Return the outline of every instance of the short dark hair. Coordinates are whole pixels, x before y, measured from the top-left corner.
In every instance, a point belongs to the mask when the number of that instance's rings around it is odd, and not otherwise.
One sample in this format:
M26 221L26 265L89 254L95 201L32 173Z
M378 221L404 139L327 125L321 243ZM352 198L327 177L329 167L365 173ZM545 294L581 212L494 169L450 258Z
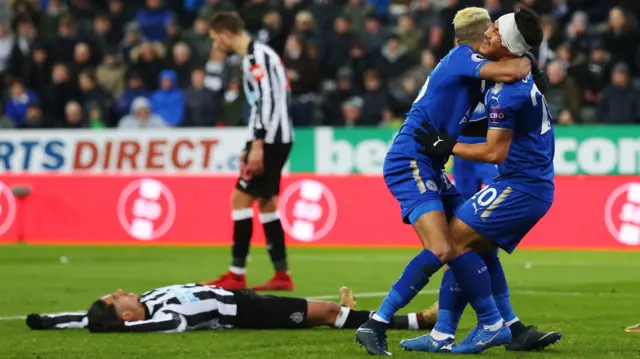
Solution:
M532 10L523 6L514 13L516 25L528 46L539 47L543 38L543 34L539 16Z
M231 33L238 34L242 33L244 31L245 27L244 21L234 12L220 12L215 15L212 19L210 25L212 30L216 32L220 32L224 30L230 31Z
M108 304L102 300L98 299L92 304L87 313L88 323L88 330L93 333L101 333L121 331L124 327L124 322L118 317L115 306L112 304Z

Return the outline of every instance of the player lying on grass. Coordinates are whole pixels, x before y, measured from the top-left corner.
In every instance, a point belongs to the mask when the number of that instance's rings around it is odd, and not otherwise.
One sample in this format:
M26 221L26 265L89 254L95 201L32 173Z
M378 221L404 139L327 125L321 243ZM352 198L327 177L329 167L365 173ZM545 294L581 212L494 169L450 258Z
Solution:
M475 144L456 143L456 138L449 136L445 128L438 131L429 124L425 125L426 132L420 129L416 132L423 147L420 151L432 157L453 154L468 160L498 164L499 177L458 208L450 224L452 243L458 256L450 263L452 270L451 287L461 286L462 293L449 292L447 300L440 298L440 305L450 304L448 317L441 316L431 334L400 343L405 349L427 351L450 351L456 353L471 353L483 351L488 347L507 344L512 341L512 334L505 322L517 319L509 304L507 312L496 303L502 300L495 293L501 291L508 295L506 279L501 284L493 279L505 276L497 255L497 248L501 248L511 255L522 239L548 211L554 199L554 134L551 117L544 97L529 74L525 79L511 83L497 83L487 86L484 95L484 104L488 111L488 131L485 143ZM479 52L492 60L503 61L521 56L533 46L538 46L543 38L538 16L531 10L524 8L517 12L500 17L485 34L485 39ZM468 302L477 313L479 324L456 347L454 337L459 318ZM462 275L452 266L455 261L477 257L477 253L495 258L478 264L477 273L467 272ZM533 344L553 343L561 338L560 333L553 332L534 339ZM483 272L493 273L490 278L481 276ZM462 282L470 282L463 288Z
M271 296L261 296L248 289L229 291L213 286L197 284L187 284L163 287L149 291L140 296L126 293L120 290L104 296L93 303L87 313L66 313L42 315L30 314L26 320L27 325L34 330L86 328L92 332L180 332L203 329L228 329L232 328L253 329L296 329L320 326L328 326L338 328L356 328L368 320L373 313L369 311L355 310L355 302L352 291L347 288L340 288L340 304L332 302L307 300L302 298ZM437 305L422 312L394 316L392 323L393 329L431 329L436 319Z
M403 272L381 304L376 314L356 332L356 339L372 355L389 356L385 332L392 316L411 301L428 283L431 277L447 262L451 269L443 280L441 294L452 288L463 294L476 312L484 312L485 307L492 309L497 306L490 288L494 273L507 287L502 270L488 271L488 265L475 251L460 253L453 244L455 240L450 231L449 222L457 211L466 201L451 183L443 169L450 154L426 154L419 151L421 146L414 132L426 123L436 128L445 128L455 140L466 127L471 112L482 99L482 92L486 86L481 79L509 82L525 79L532 70L531 62L526 58L514 58L499 63L490 61L477 53L484 40L484 33L491 25L491 19L487 11L481 8L467 8L457 13L454 19L454 28L458 45L438 65L431 74L420 91L404 123L385 158L383 172L386 185L392 194L399 202L403 221L412 224L424 247L406 266ZM490 315L479 317L480 324L500 329L505 322L496 308ZM452 302L448 300L440 300L441 314L451 313L448 309ZM504 312L511 311L507 293ZM452 313L452 320L457 323L458 317ZM486 348L496 344L488 340ZM497 257L486 259L492 264ZM453 275L460 280L456 284ZM532 329L523 328L532 334ZM483 336L493 332L482 332ZM452 347L442 345L444 349ZM433 143L439 143L437 138Z

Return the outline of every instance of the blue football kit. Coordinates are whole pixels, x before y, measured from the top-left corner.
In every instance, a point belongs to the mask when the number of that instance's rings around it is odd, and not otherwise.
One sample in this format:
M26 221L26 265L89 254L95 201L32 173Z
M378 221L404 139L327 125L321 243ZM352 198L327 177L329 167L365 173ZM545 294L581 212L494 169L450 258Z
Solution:
M415 140L414 131L427 123L436 129L445 128L450 135L456 138L461 134L473 111L482 98L484 82L479 79L480 70L488 61L478 54L468 45L459 45L443 58L424 84L385 158L383 169L384 179L391 193L400 203L402 219L406 223L414 223L422 214L435 210L444 211L448 217L453 216L454 209L462 204L464 200L452 184L444 171L444 166L449 156L429 156L419 153L420 146Z
M549 210L554 196L554 173L553 162L555 141L551 118L544 98L530 76L523 80L510 84L499 83L487 88L485 95L485 102L489 118L489 130L507 130L513 132L513 139L506 160L498 166L499 176L489 185L472 197L456 211L456 216L483 236L492 240L510 254L520 241Z
M498 176L497 166L493 164L471 161L455 156L453 158L453 177L456 187L459 192L465 199L469 199L479 191L483 185L487 185L492 183L493 179ZM487 113L484 104L480 102L472 114L469 122L482 121L487 120ZM486 137L459 136L458 142L469 144L476 144L486 142Z

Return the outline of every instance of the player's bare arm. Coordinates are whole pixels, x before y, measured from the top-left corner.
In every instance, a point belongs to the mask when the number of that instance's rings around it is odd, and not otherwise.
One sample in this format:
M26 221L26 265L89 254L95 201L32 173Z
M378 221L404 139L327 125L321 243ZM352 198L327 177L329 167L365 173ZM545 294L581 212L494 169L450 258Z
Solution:
M520 58L516 58L498 62L487 62L480 70L479 75L481 79L497 82L503 82L508 83L523 79L530 73L532 69L530 60L525 57Z
M487 140L485 143L475 144L456 143L452 150L454 155L464 159L479 162L483 162L495 164L500 164L506 159L511 143L513 136L513 132L509 129L489 129L487 136Z

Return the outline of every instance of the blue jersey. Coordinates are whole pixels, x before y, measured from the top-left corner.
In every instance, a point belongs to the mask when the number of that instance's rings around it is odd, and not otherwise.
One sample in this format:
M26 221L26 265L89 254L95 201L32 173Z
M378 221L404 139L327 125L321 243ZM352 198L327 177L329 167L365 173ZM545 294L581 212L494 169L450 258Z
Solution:
M417 155L415 141L406 141L401 137L406 136L413 137L415 129L423 127L423 123L428 123L436 129L446 128L449 134L455 138L459 136L470 117L471 112L481 100L484 82L479 79L480 70L488 61L467 45L460 45L451 50L449 54L443 58L425 82L413 104L399 133L400 140L395 142L389 153ZM442 168L447 160L446 156L441 158L430 158L434 168Z
M485 107L483 103L479 103L475 109L471 114L469 122L474 122L484 120L487 118L487 112ZM458 138L458 142L469 144L476 144L486 142L486 137L461 136Z
M497 83L487 89L484 102L489 114L489 129L501 129L513 131L513 139L506 160L498 166L499 176L495 181L506 183L513 188L538 198L549 202L553 201L554 185L554 173L553 162L555 142L551 116L544 98L529 75L526 79L510 84Z

